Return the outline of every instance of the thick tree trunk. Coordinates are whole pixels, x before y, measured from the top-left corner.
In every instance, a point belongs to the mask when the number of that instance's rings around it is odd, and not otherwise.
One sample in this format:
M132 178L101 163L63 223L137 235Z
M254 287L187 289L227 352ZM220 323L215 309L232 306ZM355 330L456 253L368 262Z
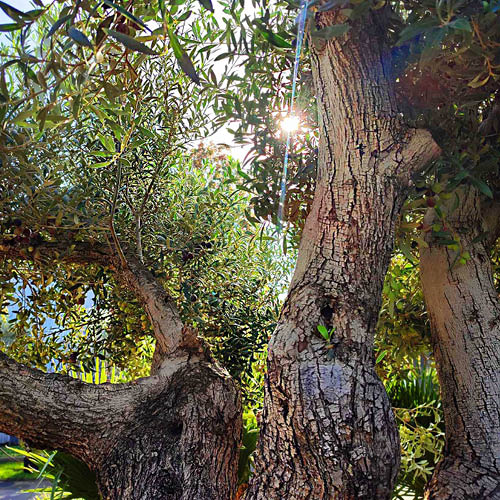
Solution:
M157 342L152 376L126 384L91 385L57 374L47 374L22 366L0 352L0 430L28 440L36 446L63 450L83 460L97 475L98 487L103 499L110 500L231 500L236 489L238 458L241 433L241 405L238 387L230 377L214 362L192 330L183 326L174 304L157 281L137 259L128 254L128 268L121 268L114 254L106 247L76 242L71 253L59 251L68 244L42 243L39 249L48 260L53 254L73 263L98 262L115 270L118 279L135 292L142 301L151 321ZM21 249L8 242L0 244L0 256L11 258L27 258Z
M500 305L493 281L490 258L484 241L473 243L474 239L486 229L496 229L484 225L486 219L482 217L479 196L472 189L461 196L460 207L447 217L446 225L454 233L460 235L463 249L470 252L471 258L465 265L453 265L457 254L428 240L430 247L421 249L421 278L427 310L430 318L435 357L440 381L446 432L445 456L436 469L426 494L427 499L480 500L500 500ZM433 214L429 213L428 222L432 221Z
M97 473L99 490L104 499L115 500L147 500L151 499L174 500L229 500L234 496L237 480L237 467L240 439L241 417L239 395L232 380L210 363L185 364L128 409L125 415L129 417L118 433L112 431L113 439L111 447L107 449L95 444L100 453L93 465Z
M144 500L157 499L180 500L230 500L235 490L241 423L240 403L238 391L230 377L213 364L192 356L163 364L157 375L122 385L92 385L57 374L47 374L24 367L0 353L0 430L20 437L39 447L63 450L84 461L97 474L98 488L104 500Z
M327 42L311 51L320 117L319 175L312 209L304 229L295 273L279 324L270 343L262 428L255 475L246 496L246 500L301 499L389 499L399 466L399 441L391 407L383 386L374 371L373 340L380 304L381 289L391 254L395 224L409 184L410 168L420 168L439 151L428 132L408 129L402 124L395 102L391 78L383 62L389 62L389 52L383 41L384 11L353 25L348 35ZM334 13L319 15L319 27L341 22ZM326 342L316 330L319 324L335 329L330 343Z

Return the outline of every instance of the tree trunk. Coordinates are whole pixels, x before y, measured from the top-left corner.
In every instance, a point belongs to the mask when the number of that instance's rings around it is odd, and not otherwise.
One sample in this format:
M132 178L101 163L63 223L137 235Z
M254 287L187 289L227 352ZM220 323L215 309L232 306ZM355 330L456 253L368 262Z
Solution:
M389 62L390 53L383 40L385 13L383 9L353 24L348 35L330 40L312 50L313 70L320 116L319 172L313 206L304 228L296 269L278 327L270 341L262 427L255 475L246 496L246 500L301 499L389 499L399 467L399 440L391 407L383 386L374 371L373 340L380 304L381 291L392 250L394 229L409 183L411 170L420 168L439 152L428 132L406 128L402 123L396 106L390 73L382 62ZM331 12L316 16L320 28L342 21L339 15ZM334 331L330 342L324 341L316 328L321 324Z
M211 363L191 357L164 364L156 375L127 384L112 384L92 385L57 374L47 374L24 367L0 353L0 430L19 436L36 446L65 451L84 461L97 474L98 488L104 500L147 500L151 499L186 500L231 500L236 487L238 452L240 442L241 420L239 393L231 378Z
M241 402L238 388L230 376L215 363L194 331L183 326L174 303L159 283L134 255L127 255L127 268L121 268L114 253L104 246L75 242L72 253L59 251L68 246L67 242L39 244L39 249L46 259L62 256L67 263L87 264L93 261L114 269L118 279L137 294L150 318L157 341L152 376L125 384L92 385L58 374L48 374L20 365L0 352L0 431L16 435L40 447L65 451L84 461L96 474L100 493L105 500L231 500L236 489L238 460L241 432ZM0 242L0 258L28 258L21 248L10 242Z
M497 231L495 227L485 228L486 218L482 217L479 195L472 189L460 196L460 207L446 218L447 227L454 233L460 235L463 250L470 252L471 258L465 265L453 265L457 253L428 240L429 248L421 248L421 278L427 310L430 318L435 358L440 381L446 433L446 442L443 460L438 465L425 495L429 499L479 500L484 499L493 500L500 499L500 305L493 281L491 263L487 246L484 241L474 243L474 239L486 229ZM433 215L433 211L427 215L427 222L432 223ZM497 210L494 222L497 227L499 223ZM492 215L490 206L486 215Z
M127 410L128 420L118 433L113 432L113 442L107 450L96 444L101 453L94 465L97 473L98 487L103 499L112 500L147 500L151 499L174 500L232 500L236 487L241 424L240 401L234 382L210 364L197 363L193 366L185 366L175 371L166 383L161 384Z

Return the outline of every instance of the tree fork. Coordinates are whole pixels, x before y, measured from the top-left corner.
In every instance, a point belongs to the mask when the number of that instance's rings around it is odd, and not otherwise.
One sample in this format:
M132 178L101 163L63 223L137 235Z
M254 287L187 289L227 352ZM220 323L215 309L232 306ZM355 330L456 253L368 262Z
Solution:
M113 270L117 279L137 294L150 318L157 342L151 376L125 384L87 384L60 374L46 374L19 364L0 352L0 430L26 439L40 447L63 450L84 461L97 474L98 488L104 500L143 500L155 498L170 500L231 500L236 489L239 448L241 436L241 405L239 389L230 376L215 363L194 330L183 326L176 307L161 285L137 258L127 253L127 268L119 265L112 249L103 245L80 242L41 242L38 248L45 258L56 257L64 262L82 264L97 263ZM26 259L31 257L20 246L9 241L1 241L0 258Z
M380 306L382 285L391 255L395 225L413 173L440 153L429 132L406 128L397 107L390 68L390 50L384 41L386 8L352 24L349 34L312 46L312 63L320 120L319 170L313 205L304 228L295 272L278 326L270 342L262 427L254 476L245 500L389 499L399 467L399 440L391 407L383 386L374 371L373 339ZM318 29L346 21L337 10L315 15ZM327 343L316 331L319 323L334 331Z

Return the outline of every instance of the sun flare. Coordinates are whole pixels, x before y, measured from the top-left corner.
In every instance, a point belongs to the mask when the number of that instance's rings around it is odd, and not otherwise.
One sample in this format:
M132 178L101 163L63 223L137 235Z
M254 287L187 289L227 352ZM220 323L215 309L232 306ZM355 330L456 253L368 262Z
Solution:
M286 115L282 120L280 124L282 130L287 133L293 133L298 131L299 130L300 120L298 116L292 115Z

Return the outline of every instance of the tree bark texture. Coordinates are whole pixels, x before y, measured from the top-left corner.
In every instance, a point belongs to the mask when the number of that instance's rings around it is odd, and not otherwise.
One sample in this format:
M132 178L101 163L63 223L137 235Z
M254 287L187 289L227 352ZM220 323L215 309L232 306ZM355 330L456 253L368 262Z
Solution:
M246 500L359 499L389 499L398 470L400 451L397 431L391 407L383 386L374 371L373 341L383 282L392 251L394 230L413 170L422 167L439 152L429 133L405 127L395 101L390 72L390 52L383 39L385 14L383 9L353 24L348 34L312 48L312 62L320 119L319 173L312 209L304 228L295 272L278 326L270 342L262 428L255 474L246 496ZM338 14L330 12L316 16L317 28L345 21ZM316 328L321 324L334 331L330 342L324 341Z
M55 257L66 262L84 264L94 262L110 267L121 281L138 295L151 319L157 343L153 375L127 384L90 385L59 374L48 374L20 365L0 352L0 430L23 438L37 446L65 451L84 461L97 474L98 488L104 500L149 500L154 499L177 500L230 500L236 491L238 458L241 435L241 404L238 386L212 359L195 332L183 326L174 303L161 286L134 255L127 255L127 269L120 267L115 254L108 247L77 242L68 252L68 244L42 243L39 250L46 258ZM21 248L10 242L0 242L0 256L4 258L28 258Z
M440 381L446 433L446 442L443 460L438 465L426 493L426 498L436 500L500 499L500 304L494 285L487 241L473 242L486 229L495 237L499 228L498 211L491 207L482 213L479 195L472 189L461 194L459 208L447 216L446 224L450 231L459 235L463 250L470 252L471 258L465 265L454 265L457 253L428 239L429 248L421 248L421 278L426 306L430 319L435 358ZM433 222L433 210L427 215L428 223ZM490 216L496 213L496 220Z

